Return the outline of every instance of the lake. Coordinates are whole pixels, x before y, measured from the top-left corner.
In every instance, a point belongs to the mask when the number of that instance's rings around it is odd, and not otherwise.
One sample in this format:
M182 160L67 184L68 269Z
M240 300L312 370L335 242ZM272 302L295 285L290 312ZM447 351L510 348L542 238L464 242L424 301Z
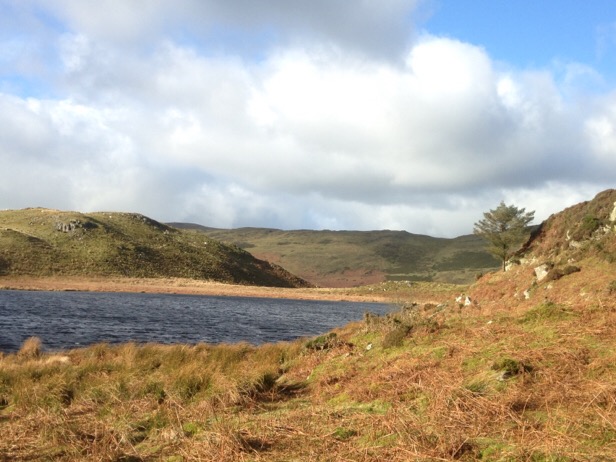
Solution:
M57 292L0 290L0 352L16 352L27 337L36 336L41 339L45 350L59 350L85 346L100 342L117 343L129 342L186 343L215 343L244 341L255 344L288 340L321 334L352 321L361 320L366 310L379 315L394 310L392 305L375 303L341 302L240 297L163 294L82 292Z

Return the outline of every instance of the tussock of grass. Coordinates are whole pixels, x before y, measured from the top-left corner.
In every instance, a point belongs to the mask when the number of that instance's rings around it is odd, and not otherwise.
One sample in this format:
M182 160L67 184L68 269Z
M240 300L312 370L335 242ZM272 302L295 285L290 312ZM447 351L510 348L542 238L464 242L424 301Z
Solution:
M50 454L57 460L107 459L116 460L137 457L173 455L178 447L192 439L204 454L217 447L223 461L229 454L252 453L257 440L246 436L233 425L220 423L222 416L233 409L249 409L262 402L274 402L293 388L277 382L289 361L293 361L303 349L299 344L276 344L257 348L247 344L229 345L170 346L149 344L143 345L128 344L117 346L102 344L83 349L65 352L71 363L49 364L40 352L40 341L29 340L18 354L4 356L0 365L0 400L3 417L11 416L10 426L2 417L0 424L10 439L0 439L0 454L12 459L43 458ZM23 431L29 435L24 440Z
M30 337L24 341L17 354L17 356L23 359L35 359L41 356L41 347L42 343L40 339L36 337Z

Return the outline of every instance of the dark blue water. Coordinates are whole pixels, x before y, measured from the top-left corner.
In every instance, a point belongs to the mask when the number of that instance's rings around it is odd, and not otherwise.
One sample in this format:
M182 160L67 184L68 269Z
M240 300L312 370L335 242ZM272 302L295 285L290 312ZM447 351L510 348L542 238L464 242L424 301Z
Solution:
M392 305L369 303L312 301L299 300L158 294L74 292L15 291L0 291L0 352L16 352L27 337L36 336L41 339L46 350L58 350L78 347L100 342L120 343L129 341L167 343L212 343L245 341L255 344L287 340L324 333L333 328L361 318L366 311L382 314L392 310Z

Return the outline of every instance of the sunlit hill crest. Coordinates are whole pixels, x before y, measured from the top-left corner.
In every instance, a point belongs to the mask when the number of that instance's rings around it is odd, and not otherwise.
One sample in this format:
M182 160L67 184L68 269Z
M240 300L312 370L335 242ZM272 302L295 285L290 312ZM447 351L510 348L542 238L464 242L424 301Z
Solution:
M103 212L85 214L37 208L0 211L0 274L6 275L111 277L115 276L155 278L160 277L189 278L239 284L286 287L309 286L307 282L292 275L280 267L258 259L240 248L223 244L199 233L176 229L139 214Z

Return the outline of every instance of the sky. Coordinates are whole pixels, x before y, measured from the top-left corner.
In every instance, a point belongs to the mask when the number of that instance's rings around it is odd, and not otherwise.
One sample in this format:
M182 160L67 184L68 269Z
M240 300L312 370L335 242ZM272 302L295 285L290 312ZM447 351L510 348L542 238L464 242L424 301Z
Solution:
M611 0L303 0L0 0L0 209L42 207L85 212L106 211L137 212L163 222L191 222L219 228L264 227L287 229L373 230L392 229L444 238L473 233L473 224L502 201L535 213L537 223L616 184L616 3Z

